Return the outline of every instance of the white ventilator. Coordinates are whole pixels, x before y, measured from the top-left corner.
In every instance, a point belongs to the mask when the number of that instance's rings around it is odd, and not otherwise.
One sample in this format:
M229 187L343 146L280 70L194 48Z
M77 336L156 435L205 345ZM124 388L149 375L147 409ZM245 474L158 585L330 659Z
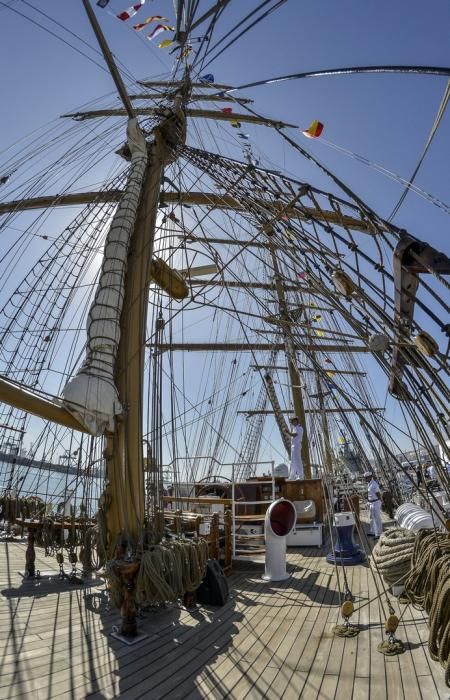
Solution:
M68 382L63 391L63 404L86 428L92 435L102 435L106 429L113 430L115 416L120 415L123 409L120 402L114 379L114 370L117 350L120 338L120 320L124 296L124 284L130 238L135 224L137 212L147 161L147 149L145 139L135 119L129 119L127 133L128 146L131 152L131 164L129 178L106 239L101 272L95 296L88 315L86 353L85 361L74 378Z
M294 504L290 501L282 498L273 502L269 507L266 513L264 527L266 551L265 558L265 573L262 578L266 581L283 581L289 577L286 568L287 535L291 532L296 523L297 513Z
M413 531L421 529L430 529L434 527L433 518L432 513L426 511L415 503L404 503L395 511L395 519L400 527Z

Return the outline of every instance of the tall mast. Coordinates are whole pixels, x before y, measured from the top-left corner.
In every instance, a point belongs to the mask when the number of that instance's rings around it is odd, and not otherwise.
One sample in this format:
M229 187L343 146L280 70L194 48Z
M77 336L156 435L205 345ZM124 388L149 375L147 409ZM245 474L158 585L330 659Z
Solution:
M121 332L116 364L116 383L121 403L125 409L124 417L116 421L115 433L107 435L105 451L110 505L107 511L107 528L112 538L110 544L114 546L117 537L122 531L136 541L144 523L144 479L142 417L143 393L143 375L148 301L148 271L150 267L154 242L156 216L158 208L160 183L163 172L161 149L156 142L149 147L149 160L142 193L140 210L130 242L123 308L120 322Z
M152 132L153 140L147 144L147 164L142 186L138 214L130 237L124 284L124 297L120 320L120 336L115 365L115 382L120 402L124 410L122 415L116 419L113 433L106 433L105 456L106 460L107 488L103 506L106 512L106 524L109 537L109 555L113 553L118 537L124 534L131 545L138 545L144 524L145 510L145 497L142 414L143 398L143 379L150 271L154 245L156 219L159 205L160 187L165 165L173 161L175 147L185 138L185 115L182 108L191 86L187 77L182 87L178 90L171 109L167 110L165 118ZM133 117L135 112L98 22L88 0L82 0L128 116Z
M305 479L311 479L311 469L309 453L308 438L303 399L300 386L301 378L296 363L294 350L291 338L288 331L290 318L286 301L286 297L281 278L277 257L272 243L268 235L268 248L270 253L274 275L274 280L278 302L280 319L287 322L281 326L284 339L287 364L291 387L291 391L295 414L304 430L301 450Z
M142 191L140 208L130 242L123 308L121 318L121 332L116 365L116 384L121 402L125 409L124 418L117 420L114 435L107 435L105 452L110 493L110 512L106 519L111 538L110 545L114 546L117 535L123 532L136 543L143 528L145 498L142 415L143 397L143 380L150 271L154 244L156 218L159 206L160 186L165 166L173 159L174 147L185 138L185 117L181 107L185 98L184 92L176 98L171 113L154 131L155 141L148 146L148 164ZM187 80L186 89L190 86Z

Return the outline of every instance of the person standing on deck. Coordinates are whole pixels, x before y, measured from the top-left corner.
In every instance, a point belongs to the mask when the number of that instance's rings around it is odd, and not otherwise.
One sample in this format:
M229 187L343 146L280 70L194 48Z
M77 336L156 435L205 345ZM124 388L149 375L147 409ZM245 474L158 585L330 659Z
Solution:
M381 516L381 493L379 485L371 472L366 472L364 476L366 480L368 491L368 497L370 521L370 531L368 534L376 539L383 533L383 526Z
M301 448L304 429L300 424L297 417L293 417L290 421L293 430L289 433L291 436L291 458L289 479L293 480L304 479L304 472L301 453Z
M419 487L420 486L423 484L423 475L422 468L420 464L418 464L416 471L417 486Z
M433 464L429 463L428 462L427 475L431 482L432 481L436 481L437 479L437 473L436 469Z

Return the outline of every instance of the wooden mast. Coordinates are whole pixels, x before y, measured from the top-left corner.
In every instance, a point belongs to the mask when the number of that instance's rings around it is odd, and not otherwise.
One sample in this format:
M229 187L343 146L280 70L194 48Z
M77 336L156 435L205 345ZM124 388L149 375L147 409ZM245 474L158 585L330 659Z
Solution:
M303 400L300 387L301 379L292 350L292 341L287 331L288 323L282 325L282 331L285 343L285 350L294 408L295 414L304 430L301 448L301 452L304 469L304 475L305 479L311 479L311 469L309 451L307 430ZM278 300L280 319L288 322L290 321L286 300L285 291L282 284L277 257L272 243L269 236L269 242L268 246L271 257L274 274L274 280Z
M187 79L174 100L172 109L165 111L164 119L152 132L154 140L147 145L148 161L141 194L141 203L129 244L129 250L124 285L124 299L120 322L120 338L116 360L115 381L120 401L125 411L115 423L114 433L106 435L105 456L106 460L107 488L103 506L106 512L109 555L113 554L119 536L124 535L131 549L139 543L144 523L145 507L142 412L143 400L143 377L148 303L149 274L154 244L156 219L159 203L161 181L165 165L173 159L174 148L185 138L185 116L182 106L190 90L190 84ZM97 20L88 0L82 0L85 8L124 106L124 113L131 117L135 116L134 109Z
M155 237L155 228L160 196L160 185L165 166L174 159L174 149L185 137L185 116L181 106L184 100L184 94L180 94L168 116L153 132L155 139L148 147L148 163L141 196L141 204L130 241L125 282L125 292L120 324L121 332L116 362L116 384L121 402L124 407L124 415L116 421L115 432L106 436L105 456L107 463L108 489L107 498L107 529L110 536L110 552L121 532L134 544L138 543L144 523L145 499L142 414L143 398L143 381L149 285L152 280L150 275ZM190 87L187 80L186 91Z
M165 166L173 159L174 147L185 137L185 117L181 106L184 96L179 95L172 111L154 131L155 141L148 146L148 164L142 192L140 209L130 241L123 308L121 318L121 332L116 365L116 384L121 402L124 407L124 417L117 421L114 434L107 436L105 452L109 485L108 490L107 530L110 536L110 551L120 533L124 533L134 544L138 543L144 522L145 493L142 420L143 392L143 378L148 301L149 276L154 244L156 218L159 205L160 185Z
M110 547L114 547L118 535L123 532L136 543L144 522L144 483L142 417L143 393L143 375L148 301L148 272L151 261L154 241L156 217L158 208L160 183L163 172L162 150L156 142L149 147L149 160L143 188L141 205L130 243L125 284L125 293L121 321L121 334L116 363L116 384L121 402L124 407L124 418L117 420L114 434L107 434L105 452L107 467L108 488L107 529L110 536Z

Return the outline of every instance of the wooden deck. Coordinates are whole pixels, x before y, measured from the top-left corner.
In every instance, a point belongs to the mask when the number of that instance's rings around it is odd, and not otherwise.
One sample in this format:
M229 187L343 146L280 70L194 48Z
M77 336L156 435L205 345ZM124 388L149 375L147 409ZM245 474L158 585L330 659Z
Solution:
M264 583L256 569L239 570L230 578L231 598L224 608L199 608L193 613L173 606L147 613L140 626L150 636L134 647L127 647L108 635L118 618L117 611L107 609L103 585L82 587L56 580L28 581L18 574L23 570L25 543L0 542L0 698L32 697L41 700L60 698L157 698L196 700L202 698L313 700L417 699L448 700L450 692L445 686L443 669L429 658L427 647L427 626L424 614L403 605L395 606L403 616L397 635L408 647L404 655L388 658L377 652L377 645L383 638L384 613L378 600L363 605L376 595L375 583L366 565L347 568L351 590L356 598L356 606L364 605L352 620L363 628L357 638L334 638L332 628L339 620L339 601L335 570L317 549L289 550L290 579L278 584ZM57 568L53 559L45 559L39 549L36 564L41 571Z

